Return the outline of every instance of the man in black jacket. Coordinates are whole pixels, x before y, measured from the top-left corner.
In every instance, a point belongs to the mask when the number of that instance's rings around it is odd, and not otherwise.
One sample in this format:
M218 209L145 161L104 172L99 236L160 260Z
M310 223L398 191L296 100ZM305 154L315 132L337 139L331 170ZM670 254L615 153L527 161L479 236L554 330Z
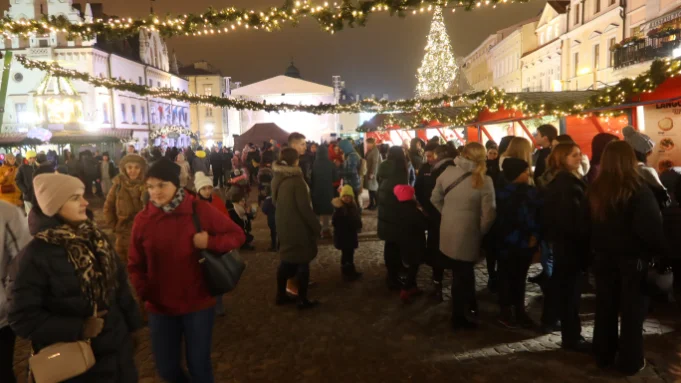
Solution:
M450 166L454 166L454 154L447 145L441 145L431 142L426 146L425 153L427 161L421 168L417 177L415 187L415 195L417 200L423 208L428 220L428 230L426 263L430 265L433 269L433 273L432 277L434 288L433 297L438 300L442 300L442 282L444 270L439 264L438 259L441 256L440 251L440 232L441 214L432 204L430 199L438 177Z
M15 179L17 186L22 193L26 215L28 215L32 207L32 201L34 200L33 183L33 176L36 169L37 169L36 160L37 153L34 151L27 151L26 158L29 164L24 164L19 167Z
M223 173L223 154L219 152L219 148L214 147L212 152L209 158L212 169L213 175L213 187L218 187L222 188L224 186Z
M558 129L552 125L548 124L537 127L536 141L539 146L541 146L541 149L537 150L536 155L534 177L535 185L546 169L546 162L552 150L552 143L558 135Z

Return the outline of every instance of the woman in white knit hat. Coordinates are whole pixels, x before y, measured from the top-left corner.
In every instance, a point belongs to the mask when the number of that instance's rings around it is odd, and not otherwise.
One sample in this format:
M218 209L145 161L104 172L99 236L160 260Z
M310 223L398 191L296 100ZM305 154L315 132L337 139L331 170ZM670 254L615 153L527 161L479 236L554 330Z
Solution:
M88 202L84 199L85 185L77 178L60 174L41 174L34 179L33 186L37 203L31 213L31 233L35 236L18 258L18 271L10 276L13 281L9 318L10 325L17 335L30 341L35 352L55 343L90 340L96 363L90 370L77 378L77 382L136 382L138 378L134 360L133 334L143 326L137 305L130 290L125 266L120 261L107 237L87 215Z

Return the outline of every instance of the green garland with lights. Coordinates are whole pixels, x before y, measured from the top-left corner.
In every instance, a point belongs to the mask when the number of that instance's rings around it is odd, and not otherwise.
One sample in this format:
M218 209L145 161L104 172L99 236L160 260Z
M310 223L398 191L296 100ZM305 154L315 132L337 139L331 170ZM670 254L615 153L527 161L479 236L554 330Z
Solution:
M480 92L458 95L445 95L429 99L420 99L416 98L396 101L376 100L365 100L348 104L320 104L316 105L272 104L214 96L208 96L185 93L166 88L152 88L122 80L97 78L86 73L65 69L54 63L31 60L23 56L16 56L17 61L29 69L36 69L48 72L55 76L74 78L99 87L131 92L144 96L182 101L194 104L203 104L221 108L233 108L239 110L253 110L271 112L304 112L314 114L358 113L362 112L383 113L397 112L414 114L414 122L437 120L449 126L465 126L475 121L480 112L485 110L495 112L502 108L520 112L528 118L550 115L561 117L570 115L585 116L590 114L601 116L614 116L622 112L588 112L593 109L613 107L624 104L638 95L651 92L666 80L681 73L681 60L654 60L649 70L634 78L623 79L613 86L601 89L581 105L573 102L557 103L527 103L497 88L493 88ZM458 107L462 110L455 118L442 114L437 108ZM382 128L398 124L392 117L388 116ZM417 126L399 126L403 129L412 129Z
M285 24L297 25L303 18L313 18L326 32L333 33L343 30L345 27L364 26L370 13L388 12L392 15L403 17L410 13L430 11L437 6L454 10L458 8L469 10L484 6L493 6L503 3L524 3L530 0L368 0L362 1L344 0L331 4L327 1L318 4L308 1L285 0L284 5L263 10L250 10L227 7L219 10L211 8L200 14L168 15L164 17L154 14L141 18L125 18L97 19L92 22L83 22L73 23L62 16L43 17L39 20L16 20L5 16L0 23L0 32L6 36L36 34L41 35L57 32L65 33L71 38L90 38L100 35L115 38L123 38L137 35L141 30L158 31L163 37L186 36L206 36L225 33L241 28L271 31L278 30Z

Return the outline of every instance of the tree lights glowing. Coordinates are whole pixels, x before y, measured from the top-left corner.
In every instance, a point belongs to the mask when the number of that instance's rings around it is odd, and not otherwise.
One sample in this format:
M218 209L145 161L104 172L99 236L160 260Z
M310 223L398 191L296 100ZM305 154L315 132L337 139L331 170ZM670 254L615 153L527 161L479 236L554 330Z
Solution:
M425 51L425 55L416 76L418 80L416 91L417 98L430 98L445 94L455 79L456 78L457 68L449 37L447 33L442 14L442 10L438 6L435 10Z

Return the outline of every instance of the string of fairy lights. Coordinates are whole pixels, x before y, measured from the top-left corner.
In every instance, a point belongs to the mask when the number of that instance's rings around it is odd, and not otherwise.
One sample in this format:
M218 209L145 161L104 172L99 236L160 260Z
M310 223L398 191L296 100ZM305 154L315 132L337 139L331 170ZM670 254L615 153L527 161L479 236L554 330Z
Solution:
M654 61L649 70L634 78L626 78L619 81L616 85L601 89L584 103L567 102L561 103L538 102L531 103L520 100L517 95L510 95L499 89L492 88L482 92L454 95L445 95L428 99L415 98L392 101L370 99L347 104L320 104L316 105L274 104L215 96L200 95L182 92L167 88L154 88L123 80L98 78L82 72L63 68L54 62L36 61L23 56L16 56L17 61L27 68L41 70L58 77L65 77L80 80L98 87L102 87L135 93L142 96L176 100L196 104L210 105L219 108L273 112L303 112L317 114L359 113L363 112L380 113L409 113L414 115L412 126L408 126L389 115L379 130L398 124L401 129L413 129L424 121L436 120L443 124L451 126L465 126L475 121L480 112L485 110L496 112L502 108L519 112L529 118L550 115L561 117L572 115L587 117L591 115L610 117L621 114L621 111L591 112L595 109L613 107L624 104L641 94L652 92L667 79L681 74L681 61L668 59ZM458 107L460 112L453 116L445 114L441 110L448 107Z
M74 23L62 16L56 17L45 17L39 20L15 20L7 16L3 17L0 23L0 31L5 37L39 35L59 32L66 33L69 38L92 38L98 35L111 38L124 38L138 35L142 30L159 32L163 37L186 36L209 36L229 33L236 30L247 29L270 31L280 30L284 25L296 25L304 18L314 19L323 30L332 34L342 30L346 27L364 26L371 14L382 12L403 17L407 15L428 12L439 7L454 11L458 9L472 10L478 8L507 3L524 3L530 0L365 0L356 2L349 0L331 3L327 1L320 3L304 0L286 0L283 6L259 10L250 10L228 7L221 9L210 8L199 14L186 14L174 16L162 16L153 14L139 18L120 18L114 17Z

